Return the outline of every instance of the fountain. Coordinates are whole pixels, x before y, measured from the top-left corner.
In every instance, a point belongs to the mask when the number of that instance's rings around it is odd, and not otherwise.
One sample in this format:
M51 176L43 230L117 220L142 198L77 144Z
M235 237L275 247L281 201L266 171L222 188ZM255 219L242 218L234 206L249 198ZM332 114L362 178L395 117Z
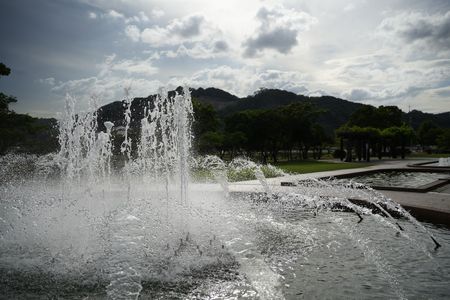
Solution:
M66 98L66 110L60 122L60 153L41 157L8 155L1 158L0 187L0 286L3 296L9 299L47 298L70 299L182 299L241 298L264 299L333 298L397 298L420 297L445 298L450 291L448 287L450 260L448 231L420 223L397 204L369 187L352 182L309 180L292 187L272 187L267 182L261 165L239 158L227 164L217 157L209 156L195 159L190 155L193 114L189 91L186 87L181 93L169 98L167 91L162 90L145 112L141 124L139 140L133 140L129 134L131 118L131 99L126 92L123 142L120 149L123 160L123 168L112 168L112 144L114 124L106 121L104 133L98 130L95 100L87 113L76 113L76 100L70 97ZM260 183L249 190L228 182L228 177L247 171ZM188 178L207 173L218 183L196 183Z

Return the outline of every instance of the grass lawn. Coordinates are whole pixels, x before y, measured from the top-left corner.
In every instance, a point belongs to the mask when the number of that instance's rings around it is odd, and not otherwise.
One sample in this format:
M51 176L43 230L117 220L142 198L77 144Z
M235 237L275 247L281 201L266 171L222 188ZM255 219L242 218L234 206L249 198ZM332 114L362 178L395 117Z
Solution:
M338 170L343 169L360 168L370 166L373 164L360 162L356 163L338 163L307 160L308 161L301 161L281 162L275 165L280 168L286 172L293 173L310 173L317 172Z

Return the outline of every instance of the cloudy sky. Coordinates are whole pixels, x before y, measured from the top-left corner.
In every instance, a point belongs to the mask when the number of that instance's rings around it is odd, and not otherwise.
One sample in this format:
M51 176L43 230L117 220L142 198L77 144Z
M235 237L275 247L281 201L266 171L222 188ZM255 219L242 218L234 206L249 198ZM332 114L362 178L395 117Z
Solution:
M450 0L288 0L284 1L252 0L201 1L173 0L157 1L147 0L0 0L2 15L0 22L0 60L12 69L11 76L0 78L0 91L17 96L19 102L12 107L15 111L36 116L52 116L63 109L64 98L67 93L79 98L80 108L86 107L87 100L94 94L102 104L121 99L124 87L131 86L131 96L147 96L162 86L174 87L185 84L194 87L217 87L243 97L262 87L283 89L306 95L331 95L355 101L377 105L399 105L403 110L418 109L428 112L450 111Z

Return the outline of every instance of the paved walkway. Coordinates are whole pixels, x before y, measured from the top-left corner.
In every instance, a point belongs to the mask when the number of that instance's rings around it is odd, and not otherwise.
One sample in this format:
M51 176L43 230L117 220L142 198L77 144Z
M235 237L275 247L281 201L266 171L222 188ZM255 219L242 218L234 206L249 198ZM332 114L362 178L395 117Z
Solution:
M432 192L424 193L389 191L378 191L397 202L417 216L426 219L450 225L450 186L448 185ZM328 177L365 171L381 169L400 168L407 168L407 164L412 164L425 161L422 159L395 160L374 161L374 165L367 167L313 173L290 175L282 177L272 178L267 179L268 186L273 186L280 187L282 182L294 182L302 179ZM249 192L264 191L258 179L251 181L238 182L230 184L230 191L241 192Z

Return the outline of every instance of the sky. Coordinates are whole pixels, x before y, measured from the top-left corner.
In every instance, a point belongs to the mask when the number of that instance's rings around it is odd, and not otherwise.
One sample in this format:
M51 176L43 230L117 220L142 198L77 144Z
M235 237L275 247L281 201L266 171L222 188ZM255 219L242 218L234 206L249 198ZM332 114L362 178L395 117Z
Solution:
M193 87L217 87L241 97L250 95L261 88L278 88L309 96L331 95L357 102L375 105L396 105L405 111L415 109L434 113L450 111L450 0L288 0L284 1L254 0L201 1L173 0L157 1L147 0L0 0L0 61L12 69L11 76L0 78L0 91L16 96L19 101L10 107L17 112L42 117L52 117L64 110L64 99L68 93L78 100L78 109L86 111L90 99L95 98L99 105L122 99L126 88L130 88L131 97L145 97L156 92L162 86L172 88L182 85Z

